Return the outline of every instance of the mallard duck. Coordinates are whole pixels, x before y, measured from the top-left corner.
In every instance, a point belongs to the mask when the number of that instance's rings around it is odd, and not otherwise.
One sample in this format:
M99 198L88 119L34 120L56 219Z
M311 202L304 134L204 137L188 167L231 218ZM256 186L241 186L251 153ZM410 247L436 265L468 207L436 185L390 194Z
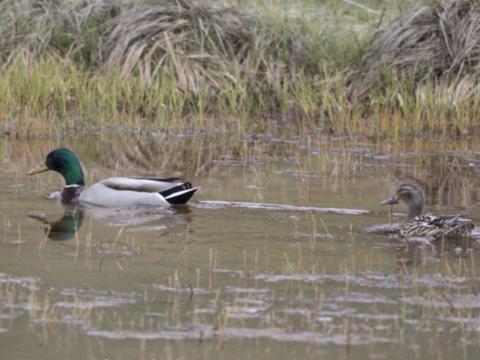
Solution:
M65 181L65 186L61 193L61 198L64 203L71 204L82 203L108 207L145 206L167 206L171 204L185 204L199 188L193 188L190 182L184 182L177 178L129 177L119 177L107 178L88 187L85 187L84 174L78 158L71 150L64 148L58 148L48 154L44 163L28 172L27 175L32 175L52 170L61 174Z
M411 182L407 182L400 185L394 195L382 201L380 205L390 205L397 204L400 200L406 203L408 207L406 222L400 226L400 234L405 237L417 236L422 237L445 238L457 238L468 237L471 233L475 226L472 220L459 215L442 215L428 214L422 215L423 208L425 204L425 197L423 189L417 183Z

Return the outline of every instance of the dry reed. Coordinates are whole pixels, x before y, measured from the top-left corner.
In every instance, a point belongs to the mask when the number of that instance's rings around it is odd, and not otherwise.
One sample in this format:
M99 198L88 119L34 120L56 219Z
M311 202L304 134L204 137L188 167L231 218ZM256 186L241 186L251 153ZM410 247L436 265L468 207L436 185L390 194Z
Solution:
M403 80L413 85L421 101L428 82L436 84L435 94L456 104L472 95L479 94L478 74L480 67L480 2L473 0L458 0L437 2L415 8L403 14L384 26L377 32L371 45L365 52L361 66L355 73L353 87L355 95L366 96L375 85L385 86L390 74L395 73Z

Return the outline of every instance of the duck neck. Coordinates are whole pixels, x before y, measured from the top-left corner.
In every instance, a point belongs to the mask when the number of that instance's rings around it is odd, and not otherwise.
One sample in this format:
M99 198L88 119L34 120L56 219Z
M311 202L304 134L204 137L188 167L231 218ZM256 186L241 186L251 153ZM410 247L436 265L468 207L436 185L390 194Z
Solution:
M409 202L408 207L407 217L407 221L412 221L416 217L421 215L422 213L423 208L423 204L421 200L417 199L411 199L413 200Z
M76 185L80 186L84 186L85 184L83 171L79 163L78 163L70 166L69 166L61 172L61 173L64 178L66 186L72 186Z
M72 184L70 185L66 185L63 190L61 194L61 199L63 203L70 204L75 204L77 201L80 194L84 187L83 185L76 184Z

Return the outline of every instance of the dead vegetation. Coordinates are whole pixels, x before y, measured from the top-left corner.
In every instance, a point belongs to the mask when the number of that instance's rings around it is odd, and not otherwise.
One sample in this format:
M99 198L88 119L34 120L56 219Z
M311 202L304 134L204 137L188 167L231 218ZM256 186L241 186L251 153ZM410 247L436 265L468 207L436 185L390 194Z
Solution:
M361 97L367 95L370 89L378 85L384 86L393 73L398 78L412 85L421 99L425 87L434 84L436 96L457 103L479 93L478 75L480 68L480 2L476 0L450 1L434 2L428 5L418 7L399 16L391 22L386 24L377 32L371 45L365 52L362 64L355 74L354 89L355 94Z
M293 26L283 27L276 24L273 18L235 6L196 0L126 0L122 1L106 0L69 0L60 2L43 0L29 1L8 0L0 4L0 30L3 34L0 43L0 58L7 63L20 50L36 56L53 53L96 72L120 68L124 75L138 75L147 86L161 73L170 75L181 90L198 94L200 86L208 86L220 90L224 81L254 80L258 86L271 86L280 84L285 76L296 78L306 68L313 68L316 60L310 50L313 44L309 36L299 34Z
M274 23L268 23L268 19L236 7L204 3L187 0L162 0L151 4L141 3L121 14L113 20L114 26L106 41L105 50L104 66L111 67L120 66L124 74L138 73L148 85L158 72L167 72L175 78L180 88L198 94L200 86L207 85L218 90L225 79L235 82L240 78L254 80L260 86L265 85L270 86L280 83L284 75L298 73L308 62L306 38L292 31L279 32Z
M298 130L313 129L335 134L341 133L398 136L402 134L439 133L458 137L478 127L478 110L480 42L480 0L457 0L418 5L405 0L395 0L384 13L356 6L356 10L368 13L369 21L337 11L344 5L332 4L313 5L301 0L290 6L301 10L291 13L279 0L269 7L234 4L223 1L189 0L5 0L0 3L0 112L6 132L25 133L25 127L32 133L59 124L56 130L121 124L141 128L184 125L190 119L235 119L237 129L263 131L274 119L298 126ZM394 19L384 25L369 39L380 19ZM409 9L395 18L395 6L401 3ZM310 7L323 10L305 16Z

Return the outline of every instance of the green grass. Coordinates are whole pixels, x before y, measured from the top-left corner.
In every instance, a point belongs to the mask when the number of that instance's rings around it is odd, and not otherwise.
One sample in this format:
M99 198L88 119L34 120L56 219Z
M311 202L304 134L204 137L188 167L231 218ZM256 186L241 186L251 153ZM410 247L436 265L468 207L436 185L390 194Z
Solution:
M276 132L301 133L315 131L340 135L362 134L374 137L435 134L454 136L470 132L478 126L477 101L470 97L455 103L438 93L443 91L432 82L420 88L408 78L386 71L383 83L370 87L367 100L352 97L350 74L361 67L362 57L378 24L392 18L411 3L406 0L385 3L377 0L350 2L299 0L292 2L273 0L258 5L253 1L225 7L217 2L191 3L181 1L182 11L169 0L159 1L154 8L145 0L134 6L134 2L84 1L71 0L63 3L47 2L43 8L30 1L5 1L0 6L0 30L4 35L0 41L0 124L6 135L27 137L42 136L51 137L81 131L182 129L189 127L198 129L232 127L242 134L254 132Z

